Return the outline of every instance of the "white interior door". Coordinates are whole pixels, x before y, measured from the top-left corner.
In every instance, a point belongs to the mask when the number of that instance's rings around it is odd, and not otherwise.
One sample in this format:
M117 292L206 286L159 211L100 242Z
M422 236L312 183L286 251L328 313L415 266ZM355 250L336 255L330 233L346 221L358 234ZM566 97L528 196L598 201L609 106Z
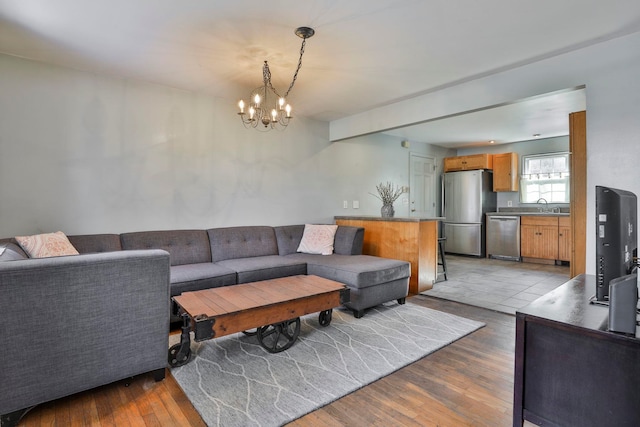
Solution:
M411 152L410 157L410 187L409 191L410 199L410 216L415 217L436 217L436 171L435 158L419 155Z

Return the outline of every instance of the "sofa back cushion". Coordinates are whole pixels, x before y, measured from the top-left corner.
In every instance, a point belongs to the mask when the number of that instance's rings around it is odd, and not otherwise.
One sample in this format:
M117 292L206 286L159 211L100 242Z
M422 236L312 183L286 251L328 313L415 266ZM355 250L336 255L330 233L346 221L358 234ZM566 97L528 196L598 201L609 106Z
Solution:
M191 264L211 262L211 250L207 233L205 230L168 230L164 231L154 231L123 233L120 237L122 249L127 250L150 249L162 249L170 253L171 266L178 265Z
M292 225L288 226L278 226L273 228L276 236L279 255L283 256L296 253L302 238L304 231L305 225Z
M278 245L273 227L267 226L238 226L240 227L218 228L207 230L211 246L211 251L212 261L215 262L231 259L273 255L278 255Z
M361 255L363 250L364 228L351 226L339 226L336 232L334 246L334 253L341 255Z
M364 228L360 227L346 226L338 226L335 236L334 247L334 253L341 255L361 255L363 247ZM274 228L277 240L279 255L288 255L296 252L303 236L305 225L292 225L290 226L279 226Z
M113 252L122 250L119 234L93 234L91 235L82 235L68 236L68 238L71 243L77 250L80 254L93 253Z

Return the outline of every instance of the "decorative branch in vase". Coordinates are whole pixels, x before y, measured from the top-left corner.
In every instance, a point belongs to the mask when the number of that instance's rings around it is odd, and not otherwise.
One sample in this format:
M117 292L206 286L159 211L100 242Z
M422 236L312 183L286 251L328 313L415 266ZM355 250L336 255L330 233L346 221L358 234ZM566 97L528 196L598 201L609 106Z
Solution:
M381 209L381 217L393 217L395 212L394 209L393 204L400 196L403 192L403 188L394 186L390 181L386 183L381 183L376 186L378 194L370 193L372 195L376 197L382 201L383 205Z

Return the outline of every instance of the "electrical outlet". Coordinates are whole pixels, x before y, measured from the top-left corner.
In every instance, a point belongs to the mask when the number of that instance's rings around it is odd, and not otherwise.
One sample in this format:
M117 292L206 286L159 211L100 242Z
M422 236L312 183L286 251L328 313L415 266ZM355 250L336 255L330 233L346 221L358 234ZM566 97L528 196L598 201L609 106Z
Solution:
M359 201L355 200L352 203L353 209L359 209Z
M349 201L345 200L343 202L343 208L346 209L348 208L348 202Z
M512 201L510 200L508 201L507 202L507 207L512 207Z

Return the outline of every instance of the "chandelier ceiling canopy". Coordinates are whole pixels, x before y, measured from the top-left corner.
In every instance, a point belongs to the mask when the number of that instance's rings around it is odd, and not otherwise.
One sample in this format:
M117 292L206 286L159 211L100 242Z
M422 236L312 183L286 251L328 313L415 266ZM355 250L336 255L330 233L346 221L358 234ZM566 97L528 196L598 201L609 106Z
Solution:
M239 110L238 114L246 128L256 128L257 130L266 131L273 129L283 129L287 127L291 118L292 106L287 102L287 98L295 83L302 64L302 58L305 50L306 40L314 35L315 31L309 27L300 27L295 30L295 34L302 39L298 64L292 80L286 92L281 96L271 83L271 74L267 60L264 61L263 70L263 85L257 88L252 91L247 102L242 98L238 103Z

